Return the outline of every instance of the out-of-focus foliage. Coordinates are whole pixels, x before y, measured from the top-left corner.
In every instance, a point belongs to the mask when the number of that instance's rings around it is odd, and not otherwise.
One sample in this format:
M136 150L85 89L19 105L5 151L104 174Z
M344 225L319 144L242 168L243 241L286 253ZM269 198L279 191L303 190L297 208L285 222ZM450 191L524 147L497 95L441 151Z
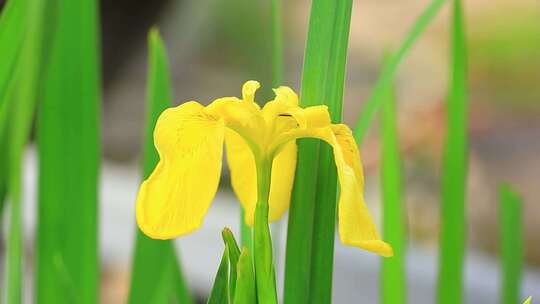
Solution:
M5 167L1 174L5 176L0 179L0 196L7 194L10 204L10 217L9 238L7 248L7 299L9 303L22 303L23 287L23 236L22 223L23 215L22 200L23 196L22 181L23 157L33 121L35 109L42 81L42 75L45 70L48 59L48 41L54 25L45 22L47 16L51 16L55 1L21 1L9 1L0 23L0 43L7 61L1 71L7 72L0 85L5 90L0 93L0 140L5 144L0 162Z
M522 201L519 195L514 192L508 185L504 185L499 188L499 224L500 236L499 241L500 245L501 271L502 275L501 290L501 304L507 304L518 303L520 298L520 292L523 257Z
M397 110L394 89L389 87L382 102L382 109L380 117L381 123L381 163L380 167L381 185L383 209L383 239L392 246L394 253L393 258L382 259L381 276L381 303L386 304L403 304L407 302L405 266L406 247L405 234L405 213L402 195L401 168L401 161L399 152L398 127Z
M38 190L38 216L36 228L36 272L35 295L37 303L96 303L98 299L98 278L99 274L98 249L97 185L100 162L100 67L97 0L55 0L45 2L45 6L55 14L46 16L46 24L55 26L54 39L47 40L49 56L43 82L43 93L38 108L37 130L39 163Z
M469 38L471 47L470 55L472 83L480 93L479 97L489 102L497 102L513 108L540 109L540 82L540 27L538 23L540 19L540 10L536 9L524 10L520 8L508 11L500 11L478 19L474 30Z
M466 241L466 195L468 171L468 98L467 75L467 52L462 4L462 0L452 0L452 7L450 41L450 66L448 99L446 104L447 110L447 131L443 154L441 183L441 212L440 216L441 226L439 253L438 294L438 304L458 304L463 302L463 288L464 260Z
M171 301L188 304L192 301L181 271L181 266L175 251L173 240L155 240L145 236L137 227L137 233L134 250L130 290L128 302L132 304L162 303ZM156 28L149 32L148 39L149 56L148 61L148 76L146 120L143 160L143 177L147 179L160 158L154 146L153 132L155 124L161 112L171 105L172 97L172 92L169 77L168 61L165 46Z
M360 113L356 122L354 130L354 135L357 142L361 144L364 137L380 105L384 99L384 95L392 84L398 68L401 63L406 57L409 51L416 41L439 11L445 2L445 0L433 0L425 9L417 19L403 41L399 48L389 59L377 81L367 102Z

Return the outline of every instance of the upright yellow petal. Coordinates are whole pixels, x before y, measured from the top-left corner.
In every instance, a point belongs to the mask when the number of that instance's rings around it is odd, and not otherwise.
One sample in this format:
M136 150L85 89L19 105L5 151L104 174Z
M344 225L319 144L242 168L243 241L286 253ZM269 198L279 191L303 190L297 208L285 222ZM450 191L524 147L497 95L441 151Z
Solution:
M275 99L276 102L280 102L285 103L291 106L298 106L299 102L298 99L298 95L290 88L286 86L281 86L273 90L276 96Z
M253 223L254 212L257 198L256 184L257 180L255 161L253 154L249 147L243 138L234 131L230 130L226 130L225 136L225 140L227 163L229 168L232 187L237 197L245 211L247 223Z
M154 133L154 142L160 156L160 161L148 179L142 183L137 199L137 222L141 230L150 237L160 239L168 239L188 233L200 226L216 192L220 177L222 158L222 151L224 136L224 124L222 120L211 117L204 113L204 107L196 102L188 102L176 107L165 110L158 119Z
M243 136L249 143L251 148L258 151L263 144L264 138L265 122L261 115L256 103L250 102L246 102L234 97L226 97L217 99L205 108L204 112L217 119L221 118L225 123L226 127L235 131Z
M294 130L282 135L290 140L305 137L309 137L321 139L331 145L333 149L340 187L340 195L338 207L339 227L340 239L344 244L359 247L384 256L392 256L392 248L387 244L381 240L371 216L364 201L363 192L364 183L359 151L349 128L344 125L333 125L325 127L301 129Z
M241 204L245 211L245 222L252 227L254 220L254 215L257 197L257 186L256 165L254 156L243 138L234 131L227 130L225 135L227 161L230 169L231 179L232 186ZM269 200L269 221L279 220L289 205L296 164L296 145L294 141L285 145L279 154L273 159L271 182Z
M242 88L242 99L247 102L251 102L254 103L255 101L255 95L256 91L260 88L260 83L256 81L252 80L245 82Z
M296 168L297 152L297 146L295 141L291 141L284 146L284 147L275 157L272 164L272 170L270 191L269 198L269 219L272 221L280 219L289 206Z

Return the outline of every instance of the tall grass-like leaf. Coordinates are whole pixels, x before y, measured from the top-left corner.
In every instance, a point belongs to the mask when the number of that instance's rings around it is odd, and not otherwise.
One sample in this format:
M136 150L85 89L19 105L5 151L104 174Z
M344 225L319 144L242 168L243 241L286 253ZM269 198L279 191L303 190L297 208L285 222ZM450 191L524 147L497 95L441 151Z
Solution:
M27 20L25 17L28 11L28 0L8 0L1 12L0 19L0 58L2 58L2 63L0 66L0 114L6 101L6 96L9 84L13 80L13 76L24 38L27 27ZM0 124L7 118L0 116Z
M406 304L405 264L404 262L405 248L404 225L404 209L402 205L401 164L399 153L397 129L396 103L394 93L391 88L383 96L381 118L381 131L382 135L381 156L381 183L383 207L383 239L393 247L394 254L391 258L382 258L381 289L381 303L386 304Z
M154 240L144 235L138 228L132 269L129 303L168 303L172 301L179 303L191 303L192 301L182 274L179 262L175 252L174 243L169 240ZM143 163L143 174L145 178L149 176L159 160L157 152L154 147L153 134L154 127L161 112L171 105L172 96L166 51L157 29L152 29L148 35L149 58L149 71L147 103L147 116L146 120Z
M21 42L16 58L11 58L16 62L5 65L13 64L13 71L4 95L0 98L5 99L0 108L3 127L0 130L3 136L2 140L6 143L7 156L0 161L8 168L9 177L7 179L7 194L10 204L10 218L9 237L7 255L7 299L9 303L22 303L22 277L23 271L22 267L23 249L22 220L22 163L26 144L29 136L41 81L41 76L46 60L45 43L50 25L45 23L47 8L45 1L40 0L31 2L21 1L15 5L19 5L18 9L23 9L18 17L22 19L19 29L11 27L16 23L12 20L3 24L10 33L2 32L3 35L19 34L23 37L11 37L16 44L20 38ZM13 10L13 6L7 8Z
M319 147L319 142L312 140L299 140L298 162L289 218L286 258L285 287L284 303L329 303L331 298L334 234L335 224L337 180L332 151L328 146ZM322 104L328 105L333 122L339 122L341 118L345 67L352 0L333 1L315 0L312 5L304 63L301 93L301 105L305 107Z
M325 144L320 146L319 171L317 185L313 224L312 258L310 276L309 303L332 303L332 283L336 213L337 193L337 175L333 152L329 145ZM352 0L341 0L336 2L332 40L330 47L331 51L329 55L327 73L325 83L324 102L328 107L333 123L340 123L342 118L342 112L345 72L350 24L352 8Z
M445 2L445 0L433 0L416 20L413 26L406 36L396 53L390 58L388 62L377 81L367 102L361 112L354 129L354 136L358 144L360 144L372 121L384 97L383 96L388 89L392 84L396 73L399 66L406 56L413 45L439 11Z
M44 83L44 94L38 109L38 123L37 127L39 164L38 191L39 207L38 205L36 279L36 299L38 303L96 303L98 299L98 276L99 272L97 240L97 184L100 155L99 132L100 70L98 51L98 23L96 0L58 0L54 12L56 18L48 18L47 22L55 24L56 28L50 51ZM47 7L52 3L48 0Z
M25 35L26 26L27 0L22 0L18 1L10 0L5 5L1 12L0 19L0 56L2 63L0 66L0 143L2 147L9 147L8 139L9 113L7 98L8 90L15 77L13 77L15 68L17 64L21 46ZM7 195L8 179L8 150L3 148L0 152L0 219L3 212Z
M442 175L441 225L439 255L438 302L442 304L458 304L463 302L463 273L466 235L465 202L467 174L467 166L468 146L467 133L468 119L466 49L461 0L453 0L451 30L451 59L449 83L449 94L447 104L447 136L443 152Z
M500 202L499 207L499 248L501 260L502 279L501 286L501 304L519 303L520 299L520 292L521 274L523 261L522 214L522 199L507 185L502 185L499 189L499 198Z
M3 213L5 206L5 202L7 194L8 178L9 173L8 172L8 152L4 149L0 149L0 232L1 234L2 226ZM8 145L7 130L0 128L0 146L4 147Z

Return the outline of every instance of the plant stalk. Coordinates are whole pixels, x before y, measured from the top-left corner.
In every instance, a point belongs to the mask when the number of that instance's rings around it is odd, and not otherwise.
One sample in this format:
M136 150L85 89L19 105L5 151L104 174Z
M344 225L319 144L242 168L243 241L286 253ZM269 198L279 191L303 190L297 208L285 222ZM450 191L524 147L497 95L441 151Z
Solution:
M255 213L254 234L254 261L258 303L261 304L273 304L277 303L277 297L274 267L273 268L272 246L271 237L268 222L268 218L269 206L268 201L270 189L272 160L266 159L257 162L257 201Z

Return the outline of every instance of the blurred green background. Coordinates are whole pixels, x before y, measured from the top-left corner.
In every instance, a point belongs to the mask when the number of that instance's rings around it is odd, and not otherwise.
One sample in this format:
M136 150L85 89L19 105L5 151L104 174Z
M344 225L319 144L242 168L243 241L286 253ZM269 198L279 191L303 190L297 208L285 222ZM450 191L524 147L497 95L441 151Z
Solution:
M131 253L134 237L134 201L140 177L139 167L144 130L147 58L146 36L150 26L157 24L167 47L175 99L173 104L192 99L207 103L220 96L238 95L241 84L248 79L258 79L263 85L260 99L270 98L271 57L269 4L263 1L236 0L162 1L122 0L100 2L102 81L102 123L100 127L103 159L100 175L99 202L99 254L101 258L101 303L119 303L125 301L129 286ZM465 0L469 63L470 109L469 135L470 139L468 203L468 245L466 279L466 296L478 303L495 303L498 298L498 184L508 181L523 198L524 248L525 258L523 292L540 298L540 222L535 219L540 213L540 8L537 0ZM436 272L436 252L439 227L439 179L442 147L446 129L444 103L447 87L449 11L446 7L419 40L401 68L396 83L398 126L404 178L403 185L407 216L409 298L411 303L433 303ZM354 2L351 26L345 95L344 118L346 123L353 125L378 75L384 50L389 46L396 46L428 1L398 0L365 0ZM238 207L227 180L223 178L222 186L203 228L198 232L177 241L189 285L200 298L207 293L221 252L220 231L224 225L238 229ZM358 299L372 304L377 296L377 258L336 243L334 303L350 303ZM299 89L310 2L301 0L283 1L285 65L284 85ZM35 146L31 143L24 159L24 235L26 271L31 276L34 251L36 182L37 168ZM365 166L367 201L378 218L380 205L379 186L379 131L375 123L361 147ZM274 231L276 243L280 243L278 261L283 258L285 225L284 220ZM31 278L27 278L26 295L31 293ZM0 255L4 261L5 248L0 246ZM4 273L5 266L0 263L0 273Z

